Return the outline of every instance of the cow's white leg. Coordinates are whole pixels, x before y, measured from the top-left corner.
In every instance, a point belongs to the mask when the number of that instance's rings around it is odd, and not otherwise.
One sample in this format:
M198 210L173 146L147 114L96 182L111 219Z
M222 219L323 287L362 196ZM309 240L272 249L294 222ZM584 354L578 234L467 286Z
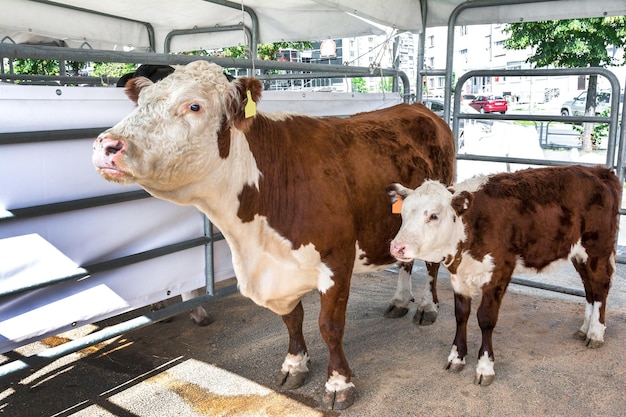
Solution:
M413 261L409 263L399 263L399 272L395 294L391 300L389 305L385 311L384 316L387 318L397 318L402 317L408 313L410 303L414 301L411 285L411 273L413 265Z
M206 326L210 324L214 321L213 317L208 314L205 309L201 306L197 306L190 311L190 317L197 325L202 326ZM201 290L193 290L195 291L185 292L181 294L182 301L186 301L195 298L201 294Z
M476 384L484 386L491 384L495 378L494 361L489 356L488 352L485 351L481 357L479 358L474 381Z
M439 264L431 263L426 263L428 274L426 283L422 293L422 297L415 313L413 320L414 323L420 325L429 325L434 323L438 315L437 279Z

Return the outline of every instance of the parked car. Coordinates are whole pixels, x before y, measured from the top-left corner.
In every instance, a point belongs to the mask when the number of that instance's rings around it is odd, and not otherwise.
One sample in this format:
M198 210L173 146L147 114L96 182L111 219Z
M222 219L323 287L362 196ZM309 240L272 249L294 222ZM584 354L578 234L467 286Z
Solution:
M560 112L562 116L583 116L585 112L585 108L587 99L587 91L583 91L576 97L571 100L564 102L561 106ZM601 91L597 93L596 115L601 115L605 110L610 109L611 93L606 91ZM621 113L621 109L624 98L624 94L622 92L620 99L620 115Z
M468 104L472 107L481 113L486 113L499 112L503 114L508 110L508 106L507 102L503 97L499 96L494 96L478 95Z
M442 117L444 116L444 100L439 98L424 98L422 101L423 104L435 113ZM460 106L460 112L463 113L475 114L478 112L467 104L461 101ZM464 127L465 123L473 123L477 122L491 125L493 121L481 120L478 121L465 119L461 119L459 124L461 131ZM452 117L453 109L453 104L451 103L450 117Z
M507 121L460 119L458 153L492 156L503 156L536 159L544 159L543 152L541 148L537 131L533 126L526 126ZM459 160L457 168L457 179L461 181L479 173L486 174L530 167L524 164L511 164L499 162L471 161ZM426 98L421 102L443 118L444 100L435 98ZM464 103L460 103L460 113L478 114L477 110Z

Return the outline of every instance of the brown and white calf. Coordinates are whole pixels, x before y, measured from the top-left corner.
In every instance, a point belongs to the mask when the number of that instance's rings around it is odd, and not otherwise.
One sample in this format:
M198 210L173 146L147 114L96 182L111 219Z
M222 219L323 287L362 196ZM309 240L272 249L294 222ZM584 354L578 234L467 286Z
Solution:
M431 262L443 262L449 270L455 295L456 334L448 361L448 370L459 371L464 367L467 351L466 328L473 296L483 293L477 313L478 322L482 332L482 343L479 351L475 382L482 385L489 385L495 377L492 338L502 298L515 270L541 271L556 261L570 259L581 277L587 297L583 323L574 336L584 339L590 348L600 347L604 343L606 301L615 267L615 250L621 186L612 170L602 167L567 166L534 169L474 178L450 188L433 179L426 181L414 190L395 183L387 188L392 202L400 196L404 197L402 211L403 224L390 246L390 252L399 260L422 259Z
M126 84L127 95L138 102L136 109L117 125L102 133L94 142L93 162L104 179L124 184L137 183L154 196L179 204L196 206L219 228L231 248L233 264L241 294L281 315L289 333L289 348L280 372L282 388L296 388L304 383L309 355L302 333L303 315L302 296L312 290L319 291L321 302L319 329L330 352L322 407L341 409L353 404L355 390L343 346L346 307L352 273L378 270L397 262L389 253L389 243L400 227L401 217L390 212L385 186L392 182L403 182L415 187L426 178L435 178L450 184L454 174L454 145L451 131L442 119L423 106L404 104L347 118L315 118L293 113L269 114L255 111L252 105L260 99L262 87L259 79L239 78L230 82L222 75L222 68L204 61L197 61L180 68L161 81L154 83L145 78L134 78Z

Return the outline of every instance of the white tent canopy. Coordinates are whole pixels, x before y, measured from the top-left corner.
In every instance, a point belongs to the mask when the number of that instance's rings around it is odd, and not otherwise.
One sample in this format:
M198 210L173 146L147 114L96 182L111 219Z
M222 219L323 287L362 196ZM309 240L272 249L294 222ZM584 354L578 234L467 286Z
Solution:
M414 32L423 29L422 8L427 12L426 27L446 26L454 10L461 4L472 5L458 15L457 24L478 24L626 14L626 2L622 0L557 0L526 2L506 0L480 0L468 2L460 0L246 0L239 1L215 0L56 0L3 0L0 18L0 39L4 42L23 44L52 44L80 48L166 52L176 52L236 45L282 41L319 40L383 33L378 25Z

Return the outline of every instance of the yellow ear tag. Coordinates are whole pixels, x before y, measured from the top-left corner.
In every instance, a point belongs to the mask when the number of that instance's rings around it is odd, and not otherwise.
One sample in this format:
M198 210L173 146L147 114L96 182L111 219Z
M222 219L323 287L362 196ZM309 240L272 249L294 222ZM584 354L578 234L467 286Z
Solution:
M395 214L401 214L402 207L403 201L403 197L399 195L398 194L398 198L396 202L392 204L392 213Z
M244 109L245 114L245 118L249 118L254 116L256 113L256 103L253 101L250 90L246 90L247 98L247 102Z

